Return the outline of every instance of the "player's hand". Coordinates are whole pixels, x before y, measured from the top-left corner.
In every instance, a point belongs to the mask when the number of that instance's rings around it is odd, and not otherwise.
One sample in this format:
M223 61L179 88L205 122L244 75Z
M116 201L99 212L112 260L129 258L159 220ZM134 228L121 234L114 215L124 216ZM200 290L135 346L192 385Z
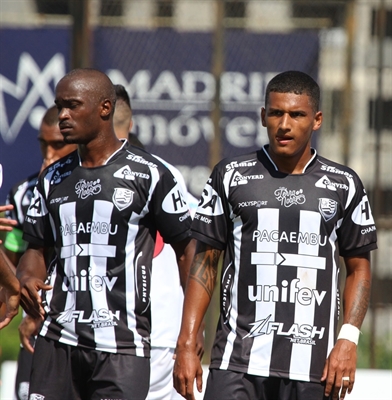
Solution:
M15 220L10 219L3 217L1 217L0 220L0 231L5 231L7 232L12 231L13 227L14 227L19 223ZM10 211L14 208L13 205L3 205L1 206L0 207L0 213L8 211ZM1 243L2 243L1 239L0 242Z
M5 314L0 320L0 329L1 329L8 325L14 317L18 314L20 301L20 290L11 290L4 288L0 288L0 305L5 302L6 308Z
M202 375L203 371L201 365L200 359L195 350L176 348L176 356L173 373L173 380L175 388L179 394L188 400L195 400L193 389L195 377L196 379L196 386L198 391L202 392Z
M20 341L26 351L33 353L34 349L31 344L30 339L32 336L36 336L42 323L42 319L35 319L28 315L22 319L22 320L18 328L19 331Z
M21 281L21 305L28 315L35 319L43 320L45 315L45 311L43 306L41 297L39 293L40 290L51 290L52 286L45 284L40 278L31 277Z
M325 364L321 381L325 381L326 385L325 390L325 396L332 394L332 400L344 400L346 393L350 394L353 388L355 380L355 376L357 357L357 348L356 344L348 340L343 339L339 339L336 343L325 363Z

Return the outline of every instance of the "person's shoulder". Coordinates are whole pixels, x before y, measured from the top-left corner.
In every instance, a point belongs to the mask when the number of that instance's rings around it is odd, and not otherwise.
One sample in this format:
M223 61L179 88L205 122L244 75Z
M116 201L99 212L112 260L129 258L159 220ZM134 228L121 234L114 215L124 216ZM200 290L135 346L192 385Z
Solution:
M26 188L35 186L36 183L39 175L39 173L38 171L24 179L19 181L13 185L9 193L11 194L11 193L15 194L16 193L22 188Z
M317 156L316 161L321 171L324 171L325 173L329 173L333 175L339 175L344 176L347 178L354 178L354 177L359 179L358 174L351 168L347 166L326 158L322 156L318 155Z
M122 153L126 160L130 161L147 166L151 168L157 168L166 170L167 168L162 161L155 156L150 153L146 150L139 147L128 144L122 148Z
M224 158L219 162L216 164L215 168L220 169L224 169L225 171L229 171L236 168L241 167L249 167L254 166L257 162L257 152L253 151L254 152L251 152L235 156L232 156Z

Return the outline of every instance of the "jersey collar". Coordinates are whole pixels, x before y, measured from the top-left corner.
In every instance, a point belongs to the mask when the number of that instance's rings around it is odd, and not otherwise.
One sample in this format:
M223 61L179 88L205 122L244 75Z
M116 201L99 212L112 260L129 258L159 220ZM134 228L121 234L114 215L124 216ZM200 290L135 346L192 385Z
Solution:
M316 149L312 148L311 147L312 156L311 158L305 166L302 172L302 173L306 173L305 172L310 165L312 164L315 159L317 155L317 153ZM278 168L270 156L267 149L268 149L268 145L264 145L262 149L264 152L266 156L276 171L279 171Z

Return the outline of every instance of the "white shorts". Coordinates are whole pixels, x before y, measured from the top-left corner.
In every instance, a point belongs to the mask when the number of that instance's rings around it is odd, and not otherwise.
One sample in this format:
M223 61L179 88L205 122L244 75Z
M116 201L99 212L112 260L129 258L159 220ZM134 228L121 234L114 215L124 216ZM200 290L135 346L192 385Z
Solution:
M176 399L180 400L184 400L182 396L179 395L173 386L173 373L174 361L173 359L174 349L161 347L151 347L150 372L150 386L147 400L172 400Z

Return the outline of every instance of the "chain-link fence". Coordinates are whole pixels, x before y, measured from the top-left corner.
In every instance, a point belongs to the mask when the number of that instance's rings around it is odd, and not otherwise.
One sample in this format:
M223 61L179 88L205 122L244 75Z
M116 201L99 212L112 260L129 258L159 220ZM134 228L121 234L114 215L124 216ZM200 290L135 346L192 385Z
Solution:
M374 261L374 284L372 304L364 325L367 352L363 348L363 366L392 366L378 358L375 337L391 353L391 260L392 239L391 235L392 193L391 171L392 95L392 6L389 1L377 0L316 1L288 0L172 0L33 0L23 2L24 8L15 9L12 2L1 2L1 30L13 40L10 59L17 45L28 42L17 29L27 30L38 46L54 49L35 61L42 71L49 62L56 63L57 71L65 71L77 66L93 66L106 72L114 83L122 83L130 94L134 115L134 132L149 150L177 166L183 174L189 190L198 197L213 165L223 157L252 151L266 142L266 133L260 122L260 109L264 102L263 93L268 80L279 71L294 69L305 71L319 81L322 89L324 121L322 133L314 136L313 144L328 158L350 165L359 173L371 195L374 213L380 228L380 249ZM12 145L19 133L25 134L29 119L16 130L8 114L6 122L0 122L4 142L16 153ZM16 75L3 59L0 63L0 74L16 82ZM207 328L210 338L216 323L212 312ZM34 111L37 104L48 106L46 98L41 96L28 112ZM20 59L15 52L13 70L20 68ZM34 50L23 48L24 59ZM11 46L2 39L2 52ZM51 36L59 39L52 47ZM2 97L3 105L7 108L7 97ZM45 29L50 31L49 36L43 35ZM59 77L54 73L53 82ZM54 55L62 54L54 61ZM13 117L21 114L15 111Z

